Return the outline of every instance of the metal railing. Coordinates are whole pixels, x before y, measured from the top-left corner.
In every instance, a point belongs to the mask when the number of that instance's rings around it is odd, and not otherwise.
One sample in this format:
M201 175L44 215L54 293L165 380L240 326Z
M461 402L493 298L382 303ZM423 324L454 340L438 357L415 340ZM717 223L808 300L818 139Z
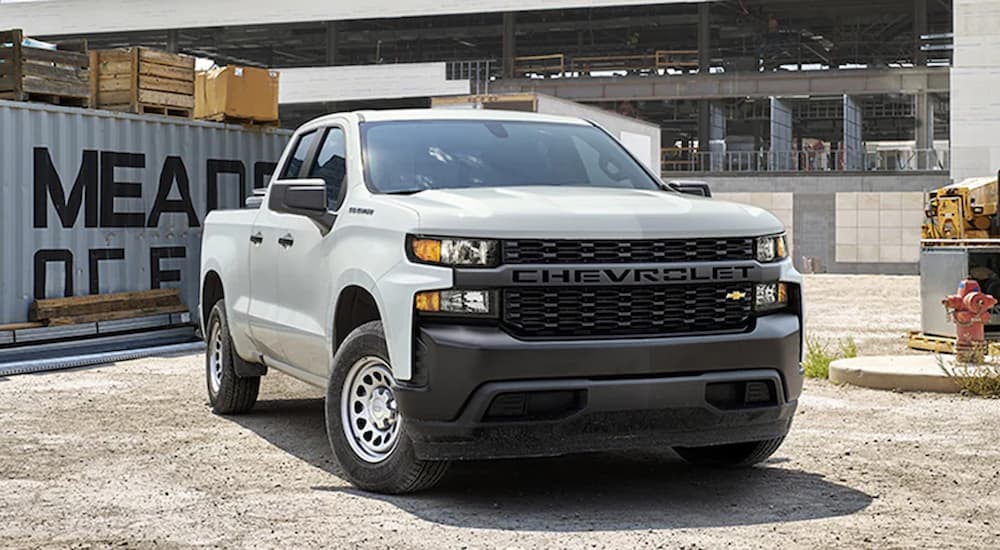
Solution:
M513 74L517 76L540 77L554 77L588 76L593 72L616 71L623 71L631 73L647 73L672 69L685 70L698 67L697 50L658 50L654 52L626 55L580 56L570 56L560 53L544 55L520 56L514 58Z
M920 171L946 171L950 169L950 155L948 150L922 149L904 149L869 151L784 151L780 152L762 151L736 151L716 152L698 151L692 148L664 148L661 157L662 172L811 172L853 171L864 172Z
M446 63L446 80L468 80L470 85L469 93L477 95L488 94L491 80L498 75L499 65L495 60L486 59L482 60L470 60L452 61Z

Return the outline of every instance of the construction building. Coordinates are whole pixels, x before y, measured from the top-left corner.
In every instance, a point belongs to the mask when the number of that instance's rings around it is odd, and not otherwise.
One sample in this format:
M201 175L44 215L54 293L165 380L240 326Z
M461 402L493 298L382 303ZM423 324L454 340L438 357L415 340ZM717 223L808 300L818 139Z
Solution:
M924 192L961 177L994 174L1000 166L1000 106L989 87L1000 77L1000 40L992 35L1000 25L1000 0L726 0L707 2L620 0L468 0L460 3L423 0L288 0L278 3L177 0L132 0L126 8L114 0L45 0L0 4L0 21L40 39L86 38L93 49L145 45L210 59L218 63L269 67L281 71L281 118L288 127L325 112L359 108L429 106L432 96L536 92L597 106L661 126L661 167L664 178L706 179L717 196L767 207L787 224L798 267L829 272L914 273L917 269Z

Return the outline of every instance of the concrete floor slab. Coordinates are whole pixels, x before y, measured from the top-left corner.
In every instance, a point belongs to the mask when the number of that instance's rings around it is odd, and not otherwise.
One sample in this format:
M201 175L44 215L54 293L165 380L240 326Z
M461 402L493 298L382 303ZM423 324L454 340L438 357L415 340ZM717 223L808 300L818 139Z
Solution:
M954 358L951 356L929 355L879 356L868 356L836 360L830 364L829 379L834 382L876 389L904 391L919 391L943 393L956 393L960 390L957 384L944 372L942 365L949 369L954 369Z

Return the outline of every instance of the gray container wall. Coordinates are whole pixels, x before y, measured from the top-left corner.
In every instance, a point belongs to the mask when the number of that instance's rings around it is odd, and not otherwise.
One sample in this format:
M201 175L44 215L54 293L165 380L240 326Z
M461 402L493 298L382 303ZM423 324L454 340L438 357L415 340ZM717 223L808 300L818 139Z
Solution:
M197 307L202 222L211 202L218 208L242 207L241 191L249 195L255 186L266 185L290 133L283 130L264 130L156 116L143 116L0 100L0 324L25 321L33 299L163 288L181 288L183 302L193 310Z

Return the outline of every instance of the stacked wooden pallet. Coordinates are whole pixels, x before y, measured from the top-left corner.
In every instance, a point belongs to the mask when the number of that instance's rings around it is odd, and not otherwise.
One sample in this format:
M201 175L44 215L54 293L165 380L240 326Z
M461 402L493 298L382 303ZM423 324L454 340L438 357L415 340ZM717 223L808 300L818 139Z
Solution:
M85 107L90 103L90 59L87 54L87 42L82 40L67 41L55 45L55 50L24 45L25 38L21 30L0 31L0 99L10 99L18 101L31 101Z
M182 304L177 289L157 289L155 290L37 300L32 304L29 313L30 322L43 322L48 326L56 326L136 318L163 314L188 312L188 308Z
M195 102L195 58L142 47L133 47L113 50L91 51L92 71L90 85L93 107L142 114L158 114L188 118L192 118Z

